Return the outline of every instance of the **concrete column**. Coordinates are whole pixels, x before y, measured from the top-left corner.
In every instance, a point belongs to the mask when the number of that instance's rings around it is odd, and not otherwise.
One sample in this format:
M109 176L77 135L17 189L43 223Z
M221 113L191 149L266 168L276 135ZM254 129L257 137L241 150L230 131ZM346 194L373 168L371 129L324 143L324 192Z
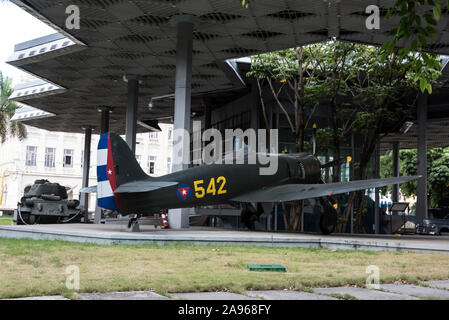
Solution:
M210 99L203 98L204 114L204 129L206 130L211 128L212 126L212 103Z
M136 141L137 119L138 102L139 86L139 82L137 77L131 77L127 76L128 88L128 102L126 114L126 141L133 153L135 153L136 147Z
M184 136L179 133L185 131L190 133L191 95L192 62L193 40L193 31L195 23L195 17L188 15L179 15L172 18L172 23L176 25L177 29L177 44L176 67L175 94L174 117L174 146L172 171L175 172L187 169L190 157L190 153L188 149L190 145L190 141L184 143ZM169 211L169 224L171 228L185 228L189 226L189 209L174 209Z
M207 130L212 128L212 109L211 105L212 105L211 101L209 99L205 99L204 102L204 111L205 115L204 120L204 130ZM206 142L202 142L202 149L203 151L207 144Z
M263 112L259 109L261 109L259 105L259 92L258 87L256 83L251 84L250 100L251 98L251 128L255 129L259 129L259 121L260 113ZM265 128L265 124L261 127ZM269 132L270 128L266 128Z
M427 125L427 117L428 97L427 93L421 94L418 101L417 111L418 127L418 175L423 176L418 180L417 191L416 216L416 223L422 223L422 221L428 217L427 196L427 137L426 133Z
M392 146L393 148L393 177L399 177L400 175L399 160L399 142L393 142ZM392 191L392 201L394 202L398 202L399 200L399 184L397 184L392 186L393 190Z
M101 114L100 133L101 135L105 133L109 132L110 115L111 109L112 108L107 107L99 107L98 109Z
M89 178L90 162L91 140L92 131L92 127L84 127L85 133L84 150L83 167L82 188L85 188L89 186ZM89 208L88 204L89 194L82 192L80 202L81 206L85 211L84 222L88 222L88 208Z

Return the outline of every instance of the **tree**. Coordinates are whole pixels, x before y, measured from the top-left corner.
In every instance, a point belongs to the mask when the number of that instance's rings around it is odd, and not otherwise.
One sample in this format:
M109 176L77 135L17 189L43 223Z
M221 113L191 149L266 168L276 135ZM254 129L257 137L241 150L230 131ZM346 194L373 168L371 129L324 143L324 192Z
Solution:
M333 159L336 160L341 158L340 150L342 141L347 135L351 133L354 122L354 117L356 110L350 100L352 91L350 86L354 75L357 71L358 66L354 64L355 56L359 54L359 51L362 46L351 43L338 41L334 39L322 45L323 49L323 59L319 65L319 75L324 81L325 94L329 104L330 112L330 136L332 141ZM332 182L340 182L340 169L339 165L334 165L332 172Z
M438 23L440 19L443 6L449 7L449 0L396 0L392 8L389 9L386 16L387 19L393 16L399 17L399 22L397 26L391 29L388 33L393 39L384 43L381 49L385 55L389 55L394 52L400 40L404 40L406 49L422 56L423 64L434 68L434 62L430 55L424 52L425 47L428 46L428 42L434 42ZM420 79L420 88L422 92L427 90L430 94L432 90L432 81L427 81L427 77Z
M322 44L313 44L306 46L302 46L292 49L283 50L275 52L263 54L253 57L249 77L254 77L258 86L263 115L266 128L269 128L269 123L266 112L266 105L263 93L263 88L268 86L270 95L282 112L288 123L295 140L296 152L303 152L305 145L305 130L308 126L314 112L326 95L325 81L321 78L317 76L319 65L324 59L324 52ZM302 201L296 201L291 210L290 217L290 221L287 228L290 230L298 230L302 213Z
M423 78L430 85L436 82L440 75L440 69L441 65L438 56L417 54L407 49L396 49L389 56L373 47L365 46L365 50L361 51L354 57L358 70L352 84L354 91L354 97L353 101L358 110L355 115L354 132L364 135L360 160L356 165L355 176L356 180L368 179L368 168L377 144L387 134L398 130L404 119L411 116L410 110L417 100L417 91L421 86ZM351 193L348 205L344 214L343 223L348 219L353 198L356 198L356 227L355 232L363 232L362 221L362 216L364 212L363 203L364 191Z
M432 207L436 207L441 199L449 198L449 147L444 148L437 148L429 149L427 155L428 164L427 169L428 180L427 181L427 188L430 200L430 204ZM413 175L417 175L417 166L418 162L416 149L412 149L410 150L401 150L399 155L400 165L400 173L402 176ZM390 152L389 154L381 157L381 177L392 177L392 153ZM417 185L416 181L413 181L400 186L402 194L406 196L416 196L417 192ZM391 187L387 188L386 187L381 189L382 193L384 194L391 189Z
M13 92L13 90L11 87L11 81L8 77L4 77L0 70L0 139L1 143L4 143L8 135L9 134L22 140L26 137L26 127L22 123L9 121L13 116L18 108L20 108L18 104L11 100L9 98Z
M269 87L269 92L285 116L295 137L297 152L303 152L305 146L304 133L317 106L324 102L329 102L331 110L331 130L322 130L321 135L327 139L331 131L334 153L334 158L338 159L340 154L340 142L348 133L357 133L363 136L362 150L359 163L355 163L355 180L363 180L368 178L369 165L378 142L387 134L398 130L404 118L411 117L410 110L416 101L417 91L425 83L428 90L432 93L431 86L439 77L441 64L438 56L413 52L407 49L394 49L393 53L388 55L374 47L360 44L343 44L334 41L259 55L254 58L251 70L248 75L255 77L259 90L265 125L269 127L266 111L266 106L262 90L265 85ZM352 202L356 199L356 215L358 226L358 232L362 232L361 219L363 212L363 191L351 193L343 215L339 222L338 231L344 231L352 208ZM296 207L289 224L289 229L296 230L299 225L301 210ZM338 170L334 169L333 181L339 181ZM289 112L288 106L293 106L293 112Z
M398 41L403 39L407 40L411 40L409 48L414 51L421 51L427 44L428 40L433 40L437 30L436 27L441 16L443 6L445 5L449 8L449 0L396 0L394 4L387 13L386 18L388 18L394 15L399 17L399 24L388 32L389 35L394 36L392 40L384 44L384 48L392 52Z

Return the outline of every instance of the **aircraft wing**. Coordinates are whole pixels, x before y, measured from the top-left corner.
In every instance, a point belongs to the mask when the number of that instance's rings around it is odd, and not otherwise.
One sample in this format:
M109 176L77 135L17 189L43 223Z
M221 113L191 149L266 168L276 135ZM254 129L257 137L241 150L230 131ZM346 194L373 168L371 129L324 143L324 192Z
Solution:
M323 184L288 184L271 187L248 193L242 195L231 199L231 200L239 202L281 202L308 199L326 196L331 196L335 194L341 194L349 192L373 188L377 188L389 185L400 184L419 179L422 176L412 176L408 177L401 177L381 179L362 180L346 182Z
M91 187L87 187L80 189L80 191L78 192L83 193L96 193L97 191L97 186L89 186Z
M115 188L114 193L140 193L152 191L162 188L171 186L179 184L176 182L160 181L138 180L140 181L135 181L127 183L120 185L116 190ZM81 193L97 193L97 186L90 186L92 187L87 187L80 190Z
M135 181L126 183L121 185L114 190L114 193L140 193L152 191L162 188L168 187L171 186L179 184L176 182L162 181L144 180L138 180L140 181Z

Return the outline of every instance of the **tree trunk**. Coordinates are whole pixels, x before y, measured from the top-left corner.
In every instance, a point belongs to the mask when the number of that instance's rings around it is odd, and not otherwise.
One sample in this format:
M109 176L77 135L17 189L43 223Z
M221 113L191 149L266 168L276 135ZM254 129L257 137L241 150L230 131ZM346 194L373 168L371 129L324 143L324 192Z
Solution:
M356 196L356 192L351 192L349 198L348 197L348 202L342 217L337 226L337 232L343 233L346 229L347 223L349 220L349 219L352 207L353 209L354 200Z
M364 210L363 203L364 191L357 191L355 192L351 192L349 197L348 202L338 227L339 232L345 232L347 224L348 223L351 210L354 204L354 232L359 233L364 233L363 225L362 221L363 211ZM366 135L363 143L362 150L361 158L358 169L355 175L355 180L365 180L366 178L368 165L372 154L374 150L373 144L373 140L375 140L375 135Z
M356 180L365 180L367 177L367 170L370 160L375 148L377 135L376 130L371 134L365 136L363 144L361 158L358 172ZM355 222L354 227L354 232L359 233L366 233L363 227L362 218L365 210L364 205L364 191L358 191L357 193L355 210L354 211Z
M292 205L290 213L290 221L289 230L295 231L299 230L301 219L303 212L302 200L298 201L295 201Z
M338 124L337 107L335 101L334 101L330 104L332 105L331 109L332 117L333 140L334 147L333 149L333 153L334 161L340 159L340 139L338 129ZM333 166L332 178L332 182L337 183L335 182L340 182L340 166L338 165L334 165L336 166Z

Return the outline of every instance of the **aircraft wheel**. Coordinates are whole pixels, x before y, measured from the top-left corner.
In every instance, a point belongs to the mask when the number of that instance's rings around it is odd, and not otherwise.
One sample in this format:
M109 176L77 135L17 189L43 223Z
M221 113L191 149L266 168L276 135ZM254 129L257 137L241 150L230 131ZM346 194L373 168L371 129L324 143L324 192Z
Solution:
M336 219L336 215L331 213L324 213L320 218L320 230L322 234L330 234L334 232L335 231Z
M258 218L257 215L253 212L249 210L242 210L241 216L241 220L244 225L250 230L254 230L255 228L255 221L259 219Z

